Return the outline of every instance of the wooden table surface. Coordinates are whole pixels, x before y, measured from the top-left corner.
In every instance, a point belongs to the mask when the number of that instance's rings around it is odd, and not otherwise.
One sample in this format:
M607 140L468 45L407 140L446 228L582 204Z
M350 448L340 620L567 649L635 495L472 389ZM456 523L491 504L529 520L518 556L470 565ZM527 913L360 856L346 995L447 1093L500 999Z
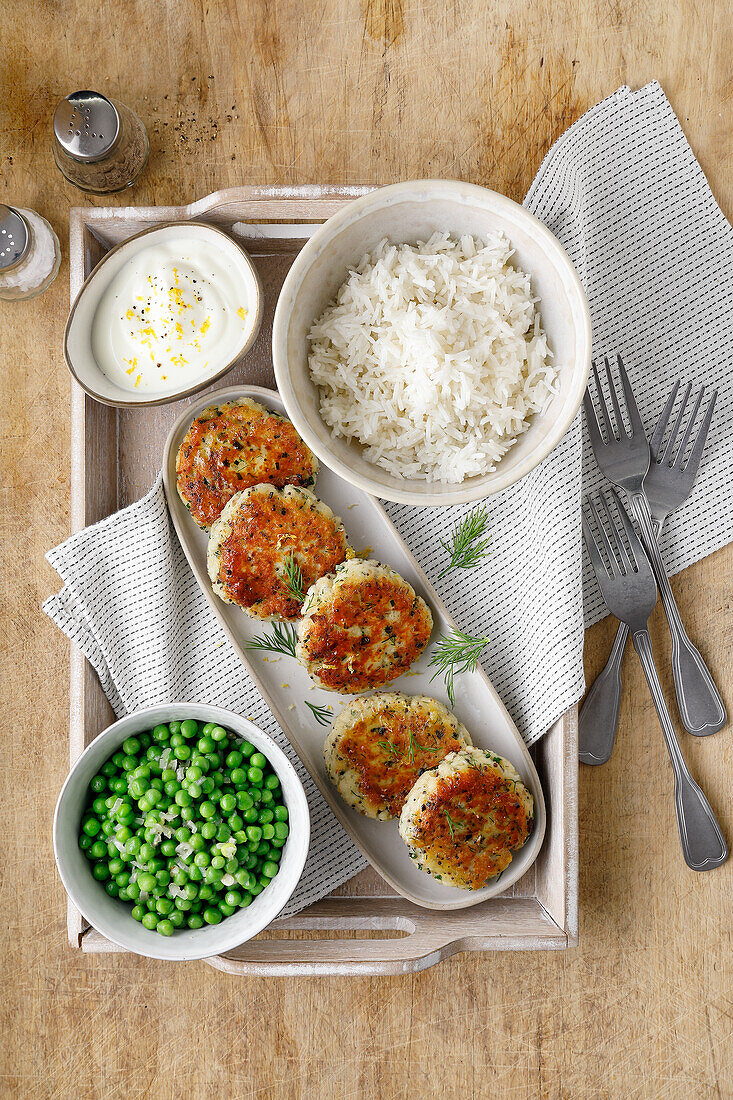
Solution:
M609 766L580 771L580 947L560 954L462 955L420 975L382 979L242 980L217 973L204 964L167 965L139 958L75 954L66 943L64 893L54 867L49 836L54 802L67 768L68 642L38 608L59 581L42 555L69 530L69 380L60 350L68 302L68 210L89 201L64 181L53 164L48 136L57 99L80 86L99 88L135 108L148 124L151 161L137 188L111 203L185 203L220 187L246 183L385 183L422 176L461 177L522 197L550 143L584 110L619 86L660 79L725 213L733 214L731 9L717 1L564 0L267 0L120 0L115 4L5 0L0 67L0 187L3 202L36 208L52 222L65 248L60 277L46 295L30 303L0 304L3 599L3 764L0 775L3 955L1 1097L376 1097L662 1097L666 1100L733 1096L733 1022L731 948L733 862L708 876L687 871L680 854L671 800L672 778L650 697L635 657L626 657L620 736ZM692 638L698 639L731 708L730 645L731 554L723 550L685 572L672 584ZM732 840L731 728L705 741L684 737L684 751ZM598 672L610 647L614 624L607 620L589 632L585 653L588 678ZM668 698L672 696L668 637L657 612L652 633Z

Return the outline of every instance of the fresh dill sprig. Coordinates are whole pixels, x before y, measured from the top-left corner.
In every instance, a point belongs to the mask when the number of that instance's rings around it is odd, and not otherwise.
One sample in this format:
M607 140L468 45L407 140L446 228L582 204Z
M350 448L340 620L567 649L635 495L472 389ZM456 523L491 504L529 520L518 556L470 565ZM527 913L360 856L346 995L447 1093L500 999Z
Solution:
M301 604L305 601L306 591L302 570L295 558L293 551L291 550L286 558L284 566L285 570L285 580L286 586L292 598Z
M469 569L475 567L487 556L490 537L484 537L488 522L488 514L485 504L475 508L453 527L449 541L441 539L440 544L449 556L449 562L437 578L442 579L452 568Z
M387 739L377 741L378 747L382 748L383 751L389 754L392 758L397 759L403 754L401 752L393 742Z
M297 636L294 625L287 623L274 623L270 633L266 632L250 640L243 643L243 648L249 650L257 650L273 652L295 658Z
M305 700L305 704L312 713L315 719L320 725L327 726L331 724L333 717L333 715L326 706L313 704Z
M438 747L432 747L424 746L418 743L413 735L412 731L409 731L408 744L408 753L411 763L414 763L414 758L415 750L428 753L435 753L439 751Z
M435 667L436 671L431 679L431 683L437 676L442 675L451 705L455 705L454 676L458 673L475 671L480 656L490 639L483 637L476 638L459 631L455 630L449 635L444 635L437 641L429 662L429 667Z
M445 815L452 839L453 839L456 830L464 830L465 826L458 822L453 821L447 809L444 807L444 815Z

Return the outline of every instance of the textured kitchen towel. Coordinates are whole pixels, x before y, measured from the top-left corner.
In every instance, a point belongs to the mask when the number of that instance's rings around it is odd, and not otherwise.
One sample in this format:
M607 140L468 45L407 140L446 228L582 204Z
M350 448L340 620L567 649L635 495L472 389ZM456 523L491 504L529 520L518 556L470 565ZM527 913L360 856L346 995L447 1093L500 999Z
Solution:
M726 488L726 442L731 434L730 334L733 317L733 231L721 213L661 88L655 82L635 93L624 87L589 111L550 149L524 203L562 240L578 270L591 304L595 352L620 352L625 357L643 419L651 429L675 378L718 386L720 392L713 425L693 496L666 530L662 548L671 572L680 570L733 539L733 501ZM91 660L118 715L161 700L211 701L251 717L288 752L305 784L313 816L313 843L305 874L285 913L304 907L354 874L364 862L325 804L241 666L188 568L168 517L160 479L145 499L77 534L47 556L64 581L63 591L47 600L43 608ZM582 629L606 613L588 568L581 585L580 495L601 483L578 418L554 453L520 484L487 502L492 540L490 557L477 569L436 580L445 559L439 543L469 507L425 511L388 503L387 510L464 630L492 638L483 663L529 744L583 694Z

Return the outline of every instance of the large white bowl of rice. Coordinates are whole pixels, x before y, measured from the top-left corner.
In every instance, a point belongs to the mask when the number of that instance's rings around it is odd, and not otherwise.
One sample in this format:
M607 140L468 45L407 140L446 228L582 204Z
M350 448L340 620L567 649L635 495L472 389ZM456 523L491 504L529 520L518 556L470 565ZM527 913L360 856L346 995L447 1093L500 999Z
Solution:
M591 328L587 301L576 271L559 242L543 224L511 199L481 187L457 181L428 180L394 185L371 192L349 203L314 232L292 265L279 298L273 326L273 361L278 386L293 424L314 453L340 476L377 497L404 503L440 506L482 499L512 485L545 459L566 433L578 411L587 382L591 350Z

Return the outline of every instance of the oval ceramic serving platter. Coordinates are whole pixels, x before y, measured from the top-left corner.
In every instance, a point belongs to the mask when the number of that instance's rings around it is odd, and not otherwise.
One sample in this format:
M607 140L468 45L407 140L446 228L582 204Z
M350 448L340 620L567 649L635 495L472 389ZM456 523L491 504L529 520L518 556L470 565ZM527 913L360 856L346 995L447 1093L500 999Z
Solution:
M486 674L480 669L455 676L455 705L450 707L441 678L432 681L428 662L435 640L457 626L377 500L350 484L321 464L314 492L342 519L352 545L360 555L381 561L398 571L430 605L435 625L430 644L411 670L383 690L436 697L451 709L468 730L475 745L494 751L511 761L534 797L535 819L532 835L504 872L493 883L475 892L445 886L416 867L399 835L396 821L387 822L368 819L346 805L329 782L324 766L323 745L328 730L318 723L305 703L332 707L334 715L354 696L342 696L314 687L306 670L293 658L245 650L244 645L272 625L250 618L236 606L222 603L212 590L206 566L207 536L194 522L176 490L176 455L191 421L206 407L243 397L254 399L272 410L286 415L281 398L275 391L253 386L240 386L209 393L193 401L172 428L165 447L163 471L164 486L172 520L189 563L209 603L224 628L237 653L294 748L337 817L372 865L396 891L417 905L436 910L460 909L477 904L505 891L527 871L539 853L545 832L546 812L539 777L525 745Z

